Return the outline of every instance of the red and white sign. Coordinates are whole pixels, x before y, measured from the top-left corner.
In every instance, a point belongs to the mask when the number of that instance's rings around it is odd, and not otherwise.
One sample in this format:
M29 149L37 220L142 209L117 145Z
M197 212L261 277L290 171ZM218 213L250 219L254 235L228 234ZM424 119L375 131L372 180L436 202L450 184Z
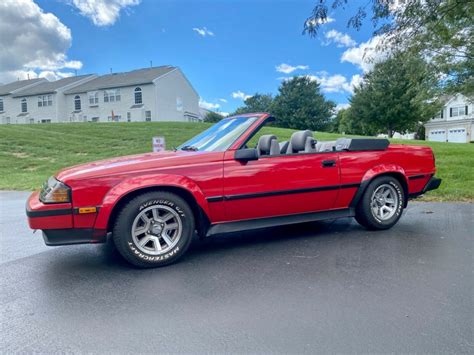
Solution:
M163 137L154 137L153 136L152 141L153 152L158 152L165 151L166 148L165 143L165 138Z

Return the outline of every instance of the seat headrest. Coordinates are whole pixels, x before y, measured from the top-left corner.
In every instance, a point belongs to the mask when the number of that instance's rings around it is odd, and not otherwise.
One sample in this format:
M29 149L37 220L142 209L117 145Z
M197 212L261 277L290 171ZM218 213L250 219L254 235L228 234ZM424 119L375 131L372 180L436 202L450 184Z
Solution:
M259 139L257 146L257 150L259 155L269 155L271 150L272 145L272 141L277 139L275 135L268 134L270 135L262 135Z
M290 141L289 148L291 148L291 152L290 150L289 153L297 153L305 150L305 146L307 139L307 137L313 137L313 133L309 130L304 130L306 131L299 131L292 134Z

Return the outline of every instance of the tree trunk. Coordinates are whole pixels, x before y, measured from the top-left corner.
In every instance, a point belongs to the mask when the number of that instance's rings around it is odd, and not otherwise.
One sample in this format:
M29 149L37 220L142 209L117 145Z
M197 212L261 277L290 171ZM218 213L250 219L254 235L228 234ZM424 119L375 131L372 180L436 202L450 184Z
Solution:
M392 129L388 129L387 132L388 138L392 138L394 133Z

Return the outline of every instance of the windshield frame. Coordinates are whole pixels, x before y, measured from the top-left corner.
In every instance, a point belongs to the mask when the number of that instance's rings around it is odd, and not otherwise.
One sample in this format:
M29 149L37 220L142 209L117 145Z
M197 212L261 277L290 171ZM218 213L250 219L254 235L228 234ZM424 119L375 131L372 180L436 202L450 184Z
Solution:
M268 114L254 113L256 114L251 114L235 115L230 117L224 118L220 121L211 126L202 132L192 137L178 146L176 150L186 151L203 152L222 152L230 150L234 150L236 146L240 146L239 142L243 140L247 140L247 137L253 133L265 120L269 116ZM182 149L187 147L192 148L193 146L192 141L204 134L205 132L210 131L209 134L213 134L212 133L211 129L216 125L224 123L233 119L247 119L245 120L253 119L253 122L247 127L237 136L230 142L226 146L224 149L202 149L199 147L195 147L196 149ZM223 136L224 137L233 131L233 128Z

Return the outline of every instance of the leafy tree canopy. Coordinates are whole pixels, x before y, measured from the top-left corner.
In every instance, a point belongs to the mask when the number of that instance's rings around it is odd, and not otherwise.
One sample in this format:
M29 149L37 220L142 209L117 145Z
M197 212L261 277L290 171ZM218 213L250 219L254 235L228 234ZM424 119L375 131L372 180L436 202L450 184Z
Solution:
M278 126L297 129L326 130L328 127L335 105L332 101L328 101L321 93L319 84L315 81L305 76L300 76L283 82L279 88L279 93L275 98L272 107L272 112L277 119L276 123Z
M244 105L236 110L234 114L254 113L259 112L269 112L273 103L273 98L271 94L262 94L256 93L256 94L248 98L244 101Z
M364 81L359 87L355 88L354 94L350 100L351 106L339 128L347 133L366 134L386 133L390 138L395 131L400 132L412 131L418 128L420 122L426 122L440 108L440 104L430 98L437 96L436 87L436 80L424 60L418 56L413 56L409 53L397 53L383 62L375 64L374 69L364 76Z
M221 114L211 111L209 111L206 115L204 119L204 122L212 122L212 123L220 121L223 117Z
M369 13L372 13L371 19L374 26L374 35L380 35L383 39L380 46L393 52L398 51L409 51L415 54L421 54L437 72L447 92L461 92L467 95L473 95L474 88L474 1L470 0L369 0L361 4L354 15L349 19L347 25L358 30ZM327 20L329 11L334 11L347 6L350 0L318 0L317 4L305 22L303 32L313 36L317 35L320 26Z

